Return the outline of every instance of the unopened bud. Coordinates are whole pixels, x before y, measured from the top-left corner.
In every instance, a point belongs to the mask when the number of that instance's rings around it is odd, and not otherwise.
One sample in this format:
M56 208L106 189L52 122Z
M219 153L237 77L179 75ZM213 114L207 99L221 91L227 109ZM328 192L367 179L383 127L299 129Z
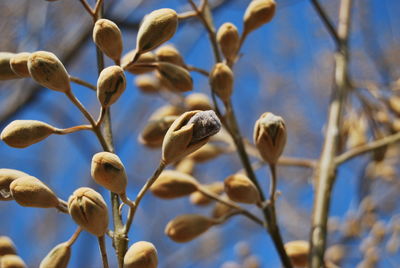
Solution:
M212 110L212 106L210 100L207 95L200 93L192 93L188 95L185 98L184 102L188 110L204 110L202 111L208 110Z
M71 254L71 249L69 244L67 243L61 243L52 249L41 262L39 266L39 268L66 268L68 265Z
M93 39L98 48L109 57L115 61L118 61L121 57L122 52L123 48L122 35L120 30L117 25L113 22L107 19L100 19L95 22L93 33Z
M184 67L185 65L184 61L181 55L177 49L174 46L170 45L164 45L157 49L155 54L156 54L158 62L159 61L168 62L179 66Z
M249 33L267 23L272 20L275 13L276 4L274 0L252 0L246 10L243 18L244 26L244 33Z
M141 143L149 147L159 147L162 145L164 137L172 123L177 119L177 116L166 116L158 119L152 120L151 120L147 123L140 135L139 140Z
M152 243L144 241L140 241L135 243L131 246L126 253L124 259L124 268L157 268L158 262L157 250Z
M212 226L216 223L214 220L204 216L195 214L187 214L176 217L168 223L165 229L165 234L169 236L173 241L181 243L191 241L205 232Z
M13 198L10 191L10 184L16 179L20 177L29 176L29 175L21 171L13 169L9 169L3 168L5 169L0 169L0 201L3 201L12 200Z
M108 228L108 211L107 206L102 196L91 188L81 187L76 190L70 197L68 201L68 209L69 213L77 224L87 231L98 237L103 236L106 232Z
M16 54L10 59L10 66L11 68L14 72L15 73L21 77L30 77L30 74L28 68L28 59L30 55L30 53L24 52Z
M11 239L7 236L0 236L0 260L2 255L3 256L9 254L16 255L16 249L14 244Z
M102 70L99 76L97 83L97 96L102 106L106 108L116 102L121 95L125 91L126 85L126 80L124 72L122 68L118 66L111 66Z
M297 240L296 241L292 241L285 244L285 249L287 254L294 266L305 267L306 267L308 263L309 247L309 241Z
M210 82L211 88L217 95L222 101L227 102L232 94L233 88L233 83L234 77L233 73L229 67L224 63L217 63L214 67L210 74Z
M0 81L3 80L7 80L21 78L20 76L13 71L10 65L11 58L12 59L15 55L14 53L4 52L0 52Z
M132 61L136 54L136 50L134 50L124 55L124 56L121 61L121 66L123 66L124 70L125 70L133 74L142 74L147 73L152 71L156 68L152 66L139 66L148 63L152 63L156 62L156 57L153 52L149 52L141 54L134 64L128 64Z
M193 177L187 174L183 173L173 170L164 170L160 175L150 189L152 193L156 196L161 198L168 199L176 198L186 196L192 193L197 190L198 184L197 180Z
M160 87L159 82L154 76L148 75L140 75L135 78L135 84L138 89L142 92L146 94L155 94L159 92Z
M184 111L185 110L181 107L173 105L167 105L163 106L154 111L150 117L150 120L157 120L167 116L180 116Z
M220 46L222 52L226 59L230 61L234 61L236 57L239 48L240 40L239 34L237 29L235 25L231 23L225 23L218 29L217 36L217 40Z
M202 206L210 204L213 200L208 197L202 193L198 191L196 191L190 195L190 202L193 204L197 205ZM216 182L206 185L202 185L202 187L211 192L215 194L220 195L224 190L224 184L221 182Z
M224 184L225 191L228 196L232 201L251 204L254 204L260 201L260 196L259 192L254 184L248 177L243 174L238 173L231 176L225 179Z
M169 90L180 92L184 92L189 91L193 89L193 81L189 72L185 69L177 65L166 62L158 62L157 65L157 70L159 75L162 80L163 85L165 85Z
M27 267L24 261L19 256L15 255L8 254L8 255L1 256L0 261L0 267L3 268L25 268Z
M189 174L189 175L193 174L194 169L196 164L193 159L187 158L183 158L182 160L176 163L175 164L175 170L184 173Z
M205 162L213 159L217 157L223 152L222 148L210 143L206 144L202 147L188 156L189 157L193 159L195 161L199 163Z

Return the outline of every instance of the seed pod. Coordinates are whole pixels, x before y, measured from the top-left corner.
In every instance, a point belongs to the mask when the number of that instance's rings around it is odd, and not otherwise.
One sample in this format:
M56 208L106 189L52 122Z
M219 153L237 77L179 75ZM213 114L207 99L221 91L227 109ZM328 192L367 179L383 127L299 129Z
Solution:
M93 33L93 39L98 48L109 57L115 61L118 61L121 57L122 52L123 48L122 35L120 30L114 22L107 19L100 19L95 22Z
M225 191L228 196L232 201L250 204L254 204L260 201L260 196L259 192L254 184L248 177L243 174L237 173L225 179L224 183L224 187Z
M208 110L212 110L212 106L210 100L207 95L200 93L191 93L185 97L184 102L188 110L204 110L202 111Z
M197 205L202 206L210 204L213 200L206 196L200 192L196 191L190 195L190 202L193 204ZM220 195L224 190L224 184L221 182L216 182L206 185L202 185L202 187L211 192L215 194Z
M136 53L135 49L125 55L122 59L121 61L121 65L125 71L127 71L133 74L142 74L147 73L152 71L156 68L155 67L149 66L140 66L140 64L152 63L156 62L156 57L153 52L149 52L141 54L134 64L128 64L132 61L136 54Z
M150 120L144 128L139 138L139 141L143 144L147 146L152 148L161 146L165 135L172 124L177 118L177 116L166 116L160 119Z
M265 161L270 164L274 164L277 162L283 151L285 146L287 137L285 124L282 118L271 113L267 112L267 113L262 114L260 118L256 121L254 131L254 141L257 147L260 154Z
M10 66L14 73L15 73L21 77L30 77L30 74L28 68L28 59L30 55L31 54L27 52L24 52L16 54L10 59Z
M131 246L126 253L124 259L124 268L157 268L158 262L157 250L152 243L144 241L140 241L135 243Z
M211 88L217 95L222 101L227 102L232 94L233 88L233 83L234 77L233 73L229 67L224 63L217 63L214 67L210 74L210 81Z
M126 85L126 80L125 75L122 68L118 66L111 66L102 70L99 76L97 83L97 96L102 106L106 108L116 102L121 95L125 91Z
M296 241L292 241L285 244L285 249L287 254L294 266L305 267L306 267L308 263L309 245L309 241L297 240Z
M158 93L160 89L160 85L158 80L153 76L149 75L140 75L135 78L135 84L138 89L143 93L148 94L156 94Z
M51 189L38 179L32 176L26 176L15 179L10 185L10 190L13 197L18 204L22 206L28 207L32 207L47 208L56 207L59 205L59 201L55 193Z
M225 58L229 61L234 61L238 52L240 41L240 39L238 31L235 25L231 23L227 22L229 23L225 23L218 29L217 36L217 40L220 46L222 52Z
M17 254L15 246L11 239L7 236L0 236L0 260L2 255L3 256L9 254L15 255Z
M101 195L92 189L85 187L81 187L76 190L70 197L68 201L68 209L69 213L77 224L87 231L98 237L103 236L106 232L108 228L108 211L107 206L104 200Z
M155 111L153 113L150 117L150 120L157 120L167 116L180 116L184 111L181 107L172 105L166 105L159 108Z
M177 49L172 45L164 45L162 46L156 50L156 56L158 61L167 62L183 67L185 67L185 64L183 59L181 55Z
M10 65L10 61L15 55L14 53L4 52L0 52L0 81L3 80L7 80L21 78L21 77L12 70Z
M244 34L247 34L251 32L272 20L275 13L276 4L274 0L252 0L246 10L243 18L244 26Z
M157 65L157 69L159 76L160 74L161 81L167 88L173 91L182 92L189 91L193 89L193 81L191 77L189 72L185 69L177 65L166 62L158 62Z
M56 91L64 92L69 92L71 88L70 89L70 84L69 75L61 61L52 53L44 51L38 51L31 54L28 59L28 69L31 76L36 82L43 86Z
M0 267L3 268L25 268L27 267L23 260L19 256L15 255L7 254L9 255L5 255L0 258Z
M41 262L39 268L66 268L68 265L71 254L71 249L68 243L61 243L52 249Z
M29 176L29 175L21 171L12 169L8 169L4 168L5 169L0 169L0 201L3 201L12 200L13 198L10 191L10 186L11 182L20 177Z
M208 161L213 159L217 157L223 152L222 148L219 147L213 144L207 143L209 144L206 144L202 147L188 156L198 163L200 163Z
M150 189L153 194L159 198L170 199L181 197L188 195L192 193L197 190L198 184L195 178L187 174L183 173L173 170L164 170L160 175Z
M184 214L186 215L181 215L170 221L167 225L165 229L165 234L169 236L173 241L181 243L191 241L205 232L212 226L216 223L214 220L204 216L195 214Z
M8 145L12 147L19 148L24 148L41 141L46 138L51 134L55 133L56 129L52 126L40 121L34 120L15 120L6 126L1 133L1 139Z

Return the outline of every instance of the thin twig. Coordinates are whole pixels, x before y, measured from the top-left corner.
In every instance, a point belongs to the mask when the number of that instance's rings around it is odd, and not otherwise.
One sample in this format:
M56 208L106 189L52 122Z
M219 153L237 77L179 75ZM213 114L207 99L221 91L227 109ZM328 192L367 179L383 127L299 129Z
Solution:
M90 89L95 91L97 90L96 86L89 83L77 77L72 76L70 75L69 77L70 81L75 83L86 87Z
M92 16L94 16L94 13L92 9L89 4L88 4L86 0L80 0L80 1L87 12Z
M66 243L68 246L69 247L73 244L74 244L77 239L82 231L83 230L79 225L74 233Z
M98 241L101 254L103 264L103 268L109 268L107 254L105 243L105 237L104 235L100 237L98 237Z
M207 77L209 77L209 72L207 70L200 68L190 65L186 65L187 70L192 71L194 71L199 73Z
M90 125L78 125L80 126L76 126L64 129L58 129L58 128L54 130L54 134L63 135L73 133L78 131L87 130L93 130L93 127Z
M58 197L59 202L56 207L56 209L63 213L68 214L69 214L68 209L68 207L67 202L59 198Z
M324 24L328 31L332 37L337 47L341 46L340 45L340 39L333 24L329 18L328 15L317 0L311 0L312 4L320 18Z

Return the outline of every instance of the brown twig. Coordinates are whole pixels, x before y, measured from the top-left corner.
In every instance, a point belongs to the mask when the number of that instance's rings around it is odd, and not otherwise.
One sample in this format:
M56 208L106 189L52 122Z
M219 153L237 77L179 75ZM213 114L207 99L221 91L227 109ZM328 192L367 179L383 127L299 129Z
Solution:
M71 82L73 82L80 85L84 86L94 91L98 90L97 89L97 87L77 77L72 76L70 75L69 77Z
M98 237L98 241L101 254L103 264L103 268L109 268L108 260L107 255L107 253L105 245L105 237L104 235L100 237Z
M66 243L68 246L69 247L73 245L71 244L74 244L77 239L82 231L83 230L79 225L74 233Z
M339 47L341 42L339 37L333 24L330 19L328 15L318 1L319 0L311 0L311 2L317 13L328 31L332 37L337 47Z

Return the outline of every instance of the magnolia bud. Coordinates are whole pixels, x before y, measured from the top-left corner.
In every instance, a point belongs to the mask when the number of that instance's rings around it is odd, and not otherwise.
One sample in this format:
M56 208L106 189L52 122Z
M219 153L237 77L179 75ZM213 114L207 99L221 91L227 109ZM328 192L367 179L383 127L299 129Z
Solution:
M160 175L150 189L155 196L162 198L169 199L181 197L188 195L192 193L197 190L198 184L195 178L187 174L172 170L164 170Z
M139 141L143 144L150 147L158 147L162 145L164 137L172 123L177 119L177 116L166 116L161 118L149 121L144 128L139 138Z
M12 200L13 198L10 191L10 186L11 182L20 177L29 176L29 175L21 171L12 169L7 169L3 168L5 169L0 169L0 201L3 201Z
M237 202L243 203L254 204L260 201L260 196L259 192L254 184L248 177L243 174L238 173L231 176L225 179L224 184L224 188L226 193L231 200Z
M93 33L93 39L98 48L109 57L115 61L118 61L121 57L122 52L123 48L122 35L120 30L117 25L113 22L107 19L100 19L95 22Z
M224 23L219 29L217 33L217 40L220 46L222 52L226 59L230 61L234 61L236 57L239 48L240 40L239 34L237 29L235 25L231 23Z
M254 30L271 21L275 13L276 4L274 0L252 0L246 10L243 18L244 26L244 33L249 33Z
M97 96L102 106L106 108L116 102L121 95L125 91L126 85L126 80L124 72L122 68L118 66L111 66L102 70L99 76L97 83Z
M50 125L40 121L34 120L15 120L6 126L1 133L0 137L5 143L12 147L19 148L24 148L41 141L46 138L51 134L55 133L56 129Z
M59 200L54 192L42 182L38 179L32 176L26 176L15 179L10 185L10 190L13 197L18 204L22 206L29 207L49 208L53 207L57 207L59 204Z
M68 264L71 254L71 249L69 244L67 243L61 243L52 249L41 262L39 268L65 268L69 265Z
M119 157L115 154L108 152L99 152L93 156L92 160L91 169L91 175L95 181L99 184L112 192L119 194L125 193L127 185L127 178L124 166Z
M233 73L229 67L224 63L217 63L214 67L210 74L210 82L211 88L218 96L222 101L227 102L232 94L233 88L233 83L234 77Z
M306 267L308 263L309 245L309 241L297 240L296 241L292 241L285 244L284 246L287 254L294 266L305 267Z
M285 122L282 118L271 113L267 112L267 113L262 114L260 118L256 121L254 131L254 141L257 147L260 154L265 161L270 164L276 164L284 149L286 142L287 137L286 130Z
M179 52L174 46L170 45L164 45L157 49L156 54L157 60L160 61L167 62L183 67L185 66L184 60L183 59Z
M167 225L165 229L165 234L169 236L173 241L181 243L190 241L199 236L208 230L212 226L216 223L214 220L204 216L195 214L187 214L185 215L181 215L170 221Z
M122 59L121 62L121 66L123 66L124 70L125 70L133 74L141 74L153 71L156 68L152 66L140 66L140 64L152 63L156 62L156 57L153 52L149 52L141 54L134 64L128 64L132 61L136 54L136 53L135 49L125 55Z
M124 259L124 268L157 268L158 262L157 250L152 243L144 241L140 241L135 243L131 246L126 253Z
M207 95L200 93L191 93L185 97L184 102L188 110L204 110L202 111L208 110L212 110L212 106L210 100Z
M11 239L7 236L0 236L0 260L2 255L3 256L9 254L15 255L17 254L15 246Z
M193 89L193 81L191 77L189 72L185 69L177 65L166 62L158 62L157 65L157 70L163 84L169 89L173 91L182 92L189 91Z
M7 255L1 256L0 261L0 267L3 268L25 268L27 267L23 260L18 256L9 254Z
M188 157L192 158L195 161L199 163L205 162L215 158L219 156L223 151L221 148L213 144L207 143L209 144L206 144L202 147L196 151L190 154Z
M60 60L52 53L44 51L38 51L31 54L28 59L28 69L31 76L36 82L43 86L56 91L65 92L69 92L71 88L70 87L70 83L69 76L64 66Z
M108 211L107 206L102 196L91 188L81 187L76 190L70 197L68 201L68 209L69 213L77 224L87 231L98 237L103 236L106 232L108 228Z
M135 84L138 89L142 92L146 94L155 94L159 92L160 87L159 82L154 76L148 75L140 75L135 78Z
M15 55L14 53L4 52L0 52L0 81L3 80L7 80L21 78L20 76L13 71L10 65L11 58L12 59Z
M200 192L196 191L190 195L190 202L193 204L201 206L210 204L213 200L206 196ZM215 194L220 195L224 190L224 184L221 182L216 182L206 185L202 185L202 187L211 192Z
M30 77L30 74L28 68L28 59L30 55L30 53L24 52L23 53L19 53L14 55L10 60L10 66L11 68L14 72L15 73L21 77Z

